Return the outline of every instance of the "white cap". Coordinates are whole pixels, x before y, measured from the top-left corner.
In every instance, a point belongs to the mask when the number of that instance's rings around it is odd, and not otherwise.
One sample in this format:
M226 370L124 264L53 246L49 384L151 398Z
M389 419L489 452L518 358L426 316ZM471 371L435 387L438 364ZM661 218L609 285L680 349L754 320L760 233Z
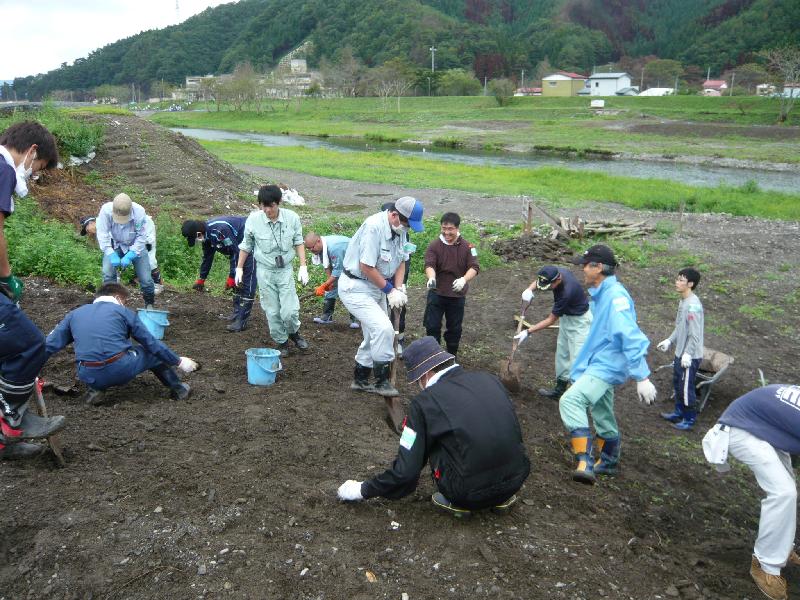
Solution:
M113 200L112 207L112 217L114 222L120 224L126 224L132 219L132 200L126 193L119 193Z

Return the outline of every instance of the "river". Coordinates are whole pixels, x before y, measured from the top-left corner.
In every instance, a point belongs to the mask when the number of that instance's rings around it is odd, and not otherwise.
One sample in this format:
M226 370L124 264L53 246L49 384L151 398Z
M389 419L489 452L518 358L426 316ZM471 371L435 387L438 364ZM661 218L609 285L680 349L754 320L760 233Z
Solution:
M172 128L186 136L202 140L217 141L242 141L276 147L285 146L300 146L310 148L319 148L344 152L364 152L377 151L392 152L403 155L482 166L504 166L514 168L534 168L548 166L584 171L594 171L627 177L664 179L694 186L717 186L721 184L737 187L753 181L762 189L797 194L800 189L800 173L719 167L668 162L639 160L609 160L564 158L526 154L493 153L461 150L441 149L409 144L393 144L357 141L343 141L303 136L232 132L214 129Z

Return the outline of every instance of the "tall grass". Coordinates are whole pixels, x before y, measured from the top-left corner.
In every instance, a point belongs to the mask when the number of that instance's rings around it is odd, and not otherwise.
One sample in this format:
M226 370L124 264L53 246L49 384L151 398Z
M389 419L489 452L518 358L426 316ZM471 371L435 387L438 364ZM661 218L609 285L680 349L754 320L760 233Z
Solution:
M665 180L632 178L595 173L578 173L569 169L549 167L522 169L506 167L465 165L386 153L342 153L328 150L297 147L267 147L256 144L236 142L203 142L204 147L226 161L236 164L248 164L308 173L327 177L411 187L460 189L467 191L508 195L528 195L560 205L572 205L586 201L615 202L639 209L679 210L682 199L690 212L723 212L741 216L756 216L779 219L796 220L800 218L800 196L760 190L749 185L738 188L725 186L713 187L695 187Z
M71 155L83 157L99 146L103 138L104 126L98 123L90 123L71 115L67 111L55 109L51 106L45 105L42 109L33 112L27 111L16 111L7 117L0 117L0 131L17 122L28 120L36 120L46 127L56 137L62 159Z

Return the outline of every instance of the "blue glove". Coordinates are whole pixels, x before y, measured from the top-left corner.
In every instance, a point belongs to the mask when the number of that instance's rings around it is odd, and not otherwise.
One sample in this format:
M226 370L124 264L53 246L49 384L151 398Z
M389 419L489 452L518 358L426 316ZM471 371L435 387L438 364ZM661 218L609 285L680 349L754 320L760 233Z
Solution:
M122 257L121 261L120 266L124 269L130 266L135 259L138 258L138 254L132 250L130 250Z
M121 259L119 255L115 252L110 255L109 256L109 263L110 263L112 267L116 268L120 267L121 263Z

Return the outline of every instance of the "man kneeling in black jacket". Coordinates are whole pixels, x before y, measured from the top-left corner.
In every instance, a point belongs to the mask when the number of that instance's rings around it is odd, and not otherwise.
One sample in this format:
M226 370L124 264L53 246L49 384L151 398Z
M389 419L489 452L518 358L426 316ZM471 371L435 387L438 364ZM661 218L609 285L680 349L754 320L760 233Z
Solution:
M433 504L459 517L467 516L474 510L489 508L505 513L516 501L516 494L529 474L530 466L522 441L519 423L507 391L496 377L486 372L468 372L455 363L455 357L441 348L431 336L416 341L406 348L403 358L407 369L409 382L417 382L423 391L412 400L402 433L398 453L391 468L367 482L348 480L338 488L338 498L347 501L357 501L379 496L391 499L401 498L415 491L425 462L429 462L434 483L439 491L432 496Z

